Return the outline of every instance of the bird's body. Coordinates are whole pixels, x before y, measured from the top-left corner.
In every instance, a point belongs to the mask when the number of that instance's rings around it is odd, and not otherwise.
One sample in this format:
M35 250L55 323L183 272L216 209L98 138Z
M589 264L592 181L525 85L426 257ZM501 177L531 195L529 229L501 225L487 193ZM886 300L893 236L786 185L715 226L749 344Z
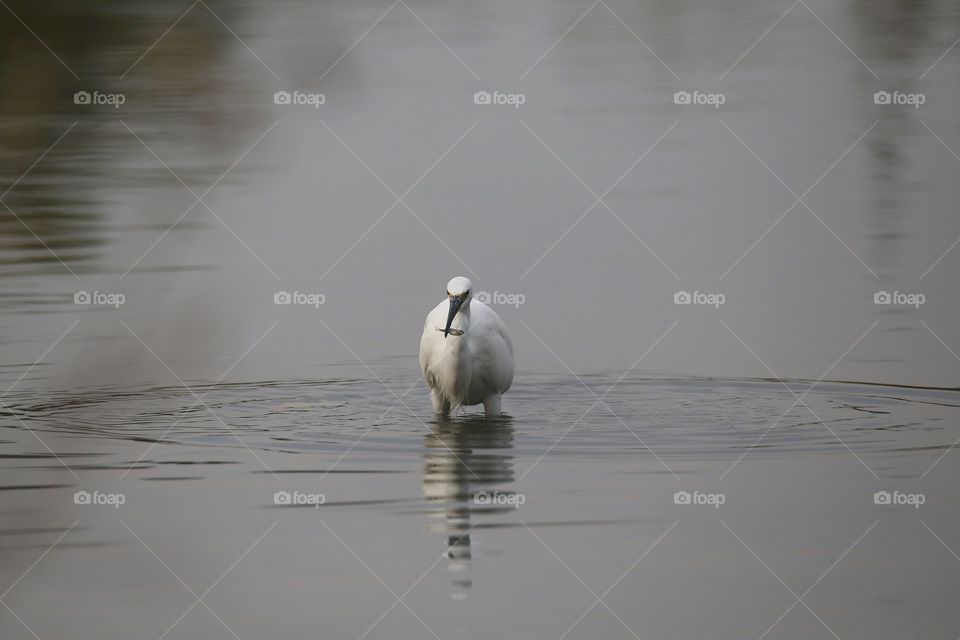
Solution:
M511 387L514 371L514 361L512 343L505 324L496 312L484 303L472 299L471 282L465 278L457 277L448 283L448 299L436 306L427 316L420 344L419 362L425 379L430 388L434 412L444 415L459 407L483 403L486 416L499 416L501 395Z

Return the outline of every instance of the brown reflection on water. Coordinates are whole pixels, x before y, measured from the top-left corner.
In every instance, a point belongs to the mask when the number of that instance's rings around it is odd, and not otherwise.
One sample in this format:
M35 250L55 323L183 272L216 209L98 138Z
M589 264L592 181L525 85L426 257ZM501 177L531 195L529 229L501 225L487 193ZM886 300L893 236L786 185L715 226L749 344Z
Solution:
M865 129L881 114L883 118L871 131L865 142L869 152L868 187L865 191L869 218L866 235L871 241L868 262L885 271L892 272L899 268L905 251L904 243L911 237L909 198L911 192L919 188L905 177L916 173L916 169L910 170L907 147L922 128L908 109L889 109L880 114L875 110L864 109L863 124ZM924 66L933 60L919 59L918 52L926 51L922 45L931 38L930 5L926 2L884 2L882 11L877 11L877 3L859 1L851 3L852 25L856 30L857 50L871 58L884 61L882 83L885 89L911 93L924 91L924 84L919 78Z
M135 11L113 2L71 3L35 3L11 1L0 13L0 216L0 265L8 266L3 275L42 273L65 275L102 270L109 245L117 241L116 234L146 226L164 229L183 211L178 199L170 198L171 206L139 204L132 211L120 208L123 194L132 190L165 187L185 192L183 187L126 127L136 132L174 172L203 190L225 170L235 149L249 143L243 133L261 122L263 113L254 101L232 100L238 89L271 79L265 69L262 78L245 65L240 70L230 58L240 44L212 14L197 6L158 41L185 9L160 3L138 3ZM253 13L211 1L209 7L235 29L242 29ZM124 96L121 106L74 104L77 91Z

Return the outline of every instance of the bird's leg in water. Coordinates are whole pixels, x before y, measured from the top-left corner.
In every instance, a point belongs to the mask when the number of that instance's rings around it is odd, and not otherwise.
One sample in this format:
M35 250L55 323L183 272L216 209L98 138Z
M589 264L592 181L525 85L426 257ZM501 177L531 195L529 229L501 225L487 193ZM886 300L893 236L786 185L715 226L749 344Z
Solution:
M501 394L495 394L490 396L489 396L483 400L485 415L487 417L497 417L501 415Z
M431 390L431 398L434 412L445 416L449 414L450 410L450 404L437 390Z

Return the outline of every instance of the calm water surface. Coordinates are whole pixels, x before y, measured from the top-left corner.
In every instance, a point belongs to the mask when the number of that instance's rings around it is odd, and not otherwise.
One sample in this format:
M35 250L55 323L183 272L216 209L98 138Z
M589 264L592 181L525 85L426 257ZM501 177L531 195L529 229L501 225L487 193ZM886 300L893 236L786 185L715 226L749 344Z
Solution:
M956 302L959 150L960 10L956 3L564 2L546 3L327 2L73 3L8 3L0 15L0 450L0 621L4 638L586 638L956 638L960 633L960 519L957 515L960 307ZM490 295L513 334L519 369L502 421L486 422L472 411L439 421L432 416L415 357L422 319L457 273ZM522 107L473 104L477 91L524 94ZM677 91L724 95L721 107L674 104ZM681 291L723 295L722 306L673 304ZM275 305L278 291L323 295L321 305ZM875 104L877 91L924 96L922 106ZM276 104L277 92L324 95L322 106ZM123 95L122 105L75 103L74 94ZM923 297L923 304L875 304L883 291ZM101 295L123 304L75 304L78 292Z

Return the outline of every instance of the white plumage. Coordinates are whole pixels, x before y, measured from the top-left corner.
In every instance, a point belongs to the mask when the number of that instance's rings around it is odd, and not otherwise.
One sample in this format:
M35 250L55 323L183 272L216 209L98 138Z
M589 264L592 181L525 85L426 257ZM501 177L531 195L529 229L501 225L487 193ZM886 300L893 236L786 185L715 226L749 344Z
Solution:
M433 408L436 413L445 415L459 407L483 403L486 417L495 417L501 414L501 395L510 388L514 373L513 347L506 326L497 313L484 303L473 299L472 285L469 279L455 276L447 285L447 299L436 306L427 316L420 344L419 362L425 379L430 388Z

